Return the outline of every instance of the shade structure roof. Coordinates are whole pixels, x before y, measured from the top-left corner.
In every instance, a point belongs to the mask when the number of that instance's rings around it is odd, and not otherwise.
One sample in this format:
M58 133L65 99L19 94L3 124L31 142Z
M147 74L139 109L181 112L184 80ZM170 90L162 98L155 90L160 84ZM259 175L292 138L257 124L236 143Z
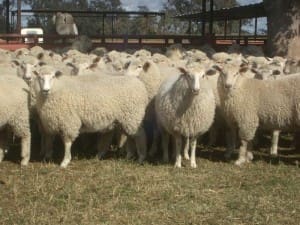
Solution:
M213 11L213 19L214 21L235 20L251 18L260 17L266 17L266 12L263 3L260 3L256 4L252 4L243 6L239 6L231 8L224 8L216 10ZM211 16L211 11L207 11L205 12L199 12L186 14L182 14L174 16L174 18L177 18L183 20L206 20L206 21L210 20Z

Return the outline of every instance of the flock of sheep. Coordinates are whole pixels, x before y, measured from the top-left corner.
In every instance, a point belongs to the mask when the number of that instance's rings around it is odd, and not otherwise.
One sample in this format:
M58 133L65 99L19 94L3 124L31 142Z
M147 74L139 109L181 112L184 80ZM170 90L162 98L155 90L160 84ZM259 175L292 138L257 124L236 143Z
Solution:
M75 139L82 133L99 133L98 148L98 157L102 158L110 148L113 137L117 137L119 142L126 150L128 159L137 156L139 164L161 150L164 163L169 161L169 145L172 143L175 160L175 167L181 167L182 153L185 159L190 159L190 166L196 168L196 146L202 135L209 131L210 144L214 143L219 129L225 129L226 143L226 157L230 157L238 139L240 142L239 155L235 163L239 165L251 161L253 157L248 145L254 138L257 128L273 132L271 154L277 154L278 134L282 131L296 132L300 125L300 65L299 61L280 57L266 58L258 47L241 47L233 44L226 52L218 52L206 45L196 49L185 50L178 44L169 47L164 54L143 49L129 52L107 51L103 48L97 48L87 54L71 49L60 54L37 46L27 49L20 49L13 52L0 50L0 123L2 128L9 127L14 135L21 138L21 165L27 165L30 159L31 134L30 121L37 122L41 136L41 153L45 159L51 159L53 151L53 137L59 134L64 144L64 156L60 167L67 167L71 160L71 147ZM7 146L6 128L0 135L0 162L4 157ZM144 132L147 125L151 125L150 131Z

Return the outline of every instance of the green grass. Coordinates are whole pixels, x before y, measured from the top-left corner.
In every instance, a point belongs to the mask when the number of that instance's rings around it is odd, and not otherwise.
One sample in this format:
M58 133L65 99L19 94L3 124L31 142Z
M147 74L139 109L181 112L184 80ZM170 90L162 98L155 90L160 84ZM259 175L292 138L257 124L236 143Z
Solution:
M231 162L224 162L219 159L218 151L211 153L201 153L197 159L198 169L191 169L188 162L184 162L186 168L176 169L171 165L159 165L147 164L141 166L134 162L113 158L101 161L94 159L73 159L67 169L61 169L57 164L49 163L31 162L28 167L22 168L14 162L6 160L0 164L0 224L136 224L229 224L270 224L274 225L291 224L299 224L300 218L300 172L298 167L283 159L275 164L270 163L270 159L258 155L253 163L238 167Z

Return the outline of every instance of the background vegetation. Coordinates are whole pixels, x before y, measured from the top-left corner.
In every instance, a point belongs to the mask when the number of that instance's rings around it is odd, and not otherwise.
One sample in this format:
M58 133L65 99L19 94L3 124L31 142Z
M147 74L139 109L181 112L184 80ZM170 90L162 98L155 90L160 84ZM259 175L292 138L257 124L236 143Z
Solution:
M178 14L196 12L200 12L202 8L202 0L170 0L165 2L161 11L166 12L166 17L164 18L158 16L154 17L134 16L129 17L125 16L120 16L116 17L112 20L112 16L106 16L104 30L102 28L102 16L96 17L76 17L76 21L80 33L90 35L101 35L103 32L106 34L183 34L187 33L196 34L201 34L201 22L193 22L192 29L189 29L188 22L175 19L172 17ZM120 0L112 0L108 1L102 0L70 0L58 1L24 0L22 4L26 8L38 9L77 10L106 11L125 11ZM45 33L51 33L55 32L53 24L51 19L53 15L40 14L28 16L22 18L24 26L35 27L43 27ZM235 0L214 0L214 8L217 9L228 7L238 6L238 2ZM230 21L227 26L228 28L228 34L238 34L238 21ZM216 22L214 25L214 34L223 34L224 30L224 22ZM4 24L5 9L0 3L0 24ZM149 11L149 7L141 5L137 11ZM0 32L5 33L5 25L0 25ZM12 0L12 8L15 8L16 4L16 0ZM249 19L242 22L246 25L250 23ZM209 10L209 0L207 3L207 10ZM114 25L114 30L111 29L112 22Z

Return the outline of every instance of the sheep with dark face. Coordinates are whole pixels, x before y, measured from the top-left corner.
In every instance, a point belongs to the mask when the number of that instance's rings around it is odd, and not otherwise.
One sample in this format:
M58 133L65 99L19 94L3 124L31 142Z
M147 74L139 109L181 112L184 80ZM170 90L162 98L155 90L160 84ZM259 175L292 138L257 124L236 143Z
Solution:
M54 15L53 18L53 23L54 23L56 28L56 32L60 35L78 35L78 30L73 17L72 15L68 13L63 13L59 12Z

